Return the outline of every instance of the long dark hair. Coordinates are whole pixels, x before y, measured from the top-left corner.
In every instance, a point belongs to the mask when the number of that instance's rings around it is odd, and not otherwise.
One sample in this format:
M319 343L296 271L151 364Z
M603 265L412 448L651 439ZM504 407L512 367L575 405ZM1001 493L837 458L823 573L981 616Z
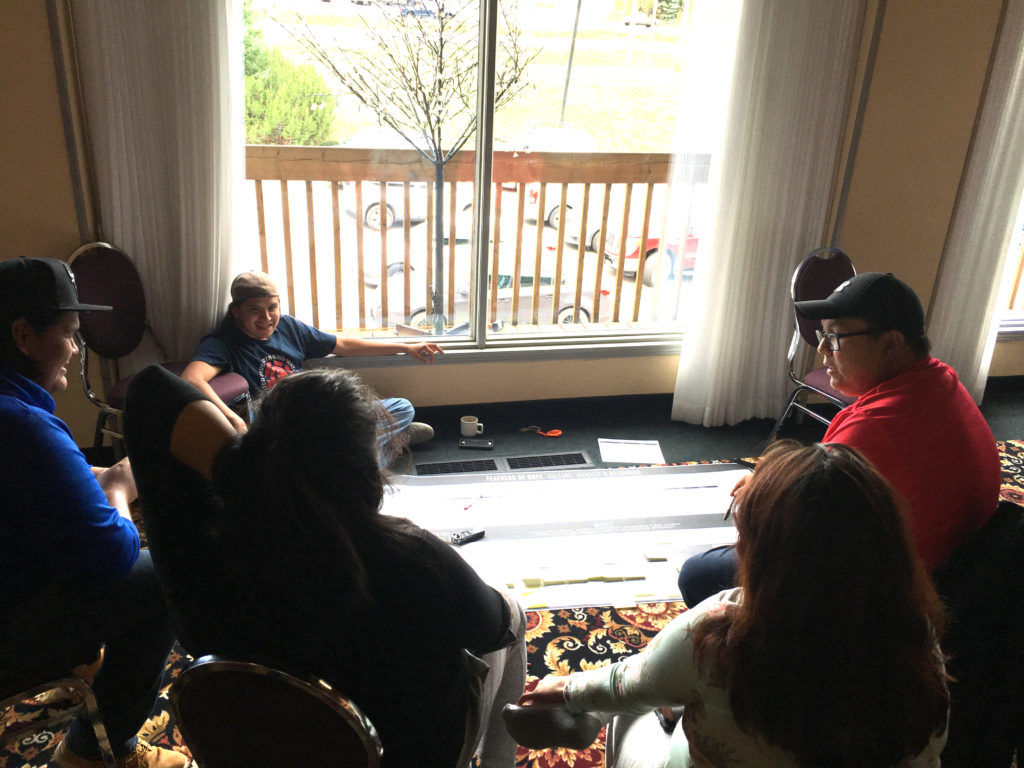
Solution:
M737 499L739 582L743 590L740 606L702 622L695 631L696 658L728 689L733 713L739 725L793 754L802 766L892 766L921 751L932 735L944 729L948 704L946 680L936 642L945 626L942 605L910 539L906 519L895 491L855 450L839 444L803 446L785 440L771 446Z
M282 379L266 394L248 431L221 458L215 475L236 490L227 493L238 507L236 517L245 516L252 524L243 534L256 558L267 558L293 570L297 579L306 574L315 579L317 573L340 574L346 593L337 608L356 607L370 598L364 559L368 548L381 539L404 540L406 522L379 513L386 482L378 463L377 429L384 410L375 396L354 373L339 369L309 369ZM246 486L242 496L237 495L238 486ZM262 570L273 569L264 562Z

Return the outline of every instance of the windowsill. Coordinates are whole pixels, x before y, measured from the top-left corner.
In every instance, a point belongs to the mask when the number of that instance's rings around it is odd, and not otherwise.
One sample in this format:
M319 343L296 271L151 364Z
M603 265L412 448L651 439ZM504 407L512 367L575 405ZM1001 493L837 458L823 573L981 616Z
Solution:
M585 340L563 339L555 340L523 339L518 343L494 344L484 349L479 349L466 340L439 341L445 349L443 360L445 364L525 362L557 360L588 360L671 355L678 355L682 336L675 336L624 341L616 339L616 343L608 343L608 339L591 337ZM319 363L332 366L337 365L350 369L364 369L394 367L419 363L404 355L391 355L371 357L328 357Z
M1001 322L997 336L997 342L1024 341L1024 315L1016 315L1009 317L1004 317Z

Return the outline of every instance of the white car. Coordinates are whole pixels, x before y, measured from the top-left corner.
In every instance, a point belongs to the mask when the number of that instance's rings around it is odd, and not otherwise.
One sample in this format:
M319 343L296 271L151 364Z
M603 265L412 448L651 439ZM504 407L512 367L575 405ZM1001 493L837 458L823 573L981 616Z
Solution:
M538 296L538 324L551 324L556 287L550 254L542 267L539 283L535 284L532 266L522 265L519 281L518 316L512 317L515 280L513 259L503 259L497 277L496 322L504 323L532 324L532 304L534 295ZM413 268L411 279L411 308L408 316L404 311L404 269L389 270L388 285L388 325L404 324L421 327L432 327L429 319L432 309L426 302L425 277L420 269ZM571 325L574 321L574 312L576 267L571 261L563 262L563 271L559 285L558 310L554 320L561 325ZM471 293L469 277L464 273L456 276L455 309L454 316L445 318L447 327L468 322ZM590 322L593 318L595 277L592 266L584 270L579 312L579 322ZM610 291L602 288L598 320L610 320L612 313ZM380 299L372 315L380 317ZM468 264L468 256L455 263ZM442 303L447 307L447 291Z
M601 234L601 218L603 207L603 190L592 186L587 209L587 227L585 235L584 249L596 252L600 246ZM565 242L578 245L579 241L579 213L582 209L582 185L572 184L567 189ZM544 224L557 230L561 221L561 184L548 182L545 194L545 204L538 224ZM621 218L621 213L616 213L614 202L610 207L604 249L606 254L617 253L619 235L613 223L617 215ZM536 216L540 190L540 183L527 184L526 199L527 212Z
M405 213L404 182L386 182L385 205L381 207L380 194L380 181L362 181L362 217L364 226L374 231L390 228L402 223ZM415 225L425 220L427 215L427 182L409 182L409 222ZM471 223L467 214L472 208L472 186L468 184L460 184L457 193L457 201L459 217L455 222L468 233L464 237L468 240ZM352 182L340 182L341 190L347 199L346 208L349 215L355 215L355 196ZM443 213L446 231L450 218L448 190L446 188L444 196L445 207ZM461 220L463 215L467 221Z

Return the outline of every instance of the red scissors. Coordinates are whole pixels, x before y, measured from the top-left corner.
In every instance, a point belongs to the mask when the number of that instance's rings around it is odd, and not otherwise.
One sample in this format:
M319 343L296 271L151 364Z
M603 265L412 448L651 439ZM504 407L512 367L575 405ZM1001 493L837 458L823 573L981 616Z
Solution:
M527 426L529 427L520 428L520 431L534 431L539 435L544 437L555 438L562 436L562 430L558 429L553 429L545 431L538 426Z

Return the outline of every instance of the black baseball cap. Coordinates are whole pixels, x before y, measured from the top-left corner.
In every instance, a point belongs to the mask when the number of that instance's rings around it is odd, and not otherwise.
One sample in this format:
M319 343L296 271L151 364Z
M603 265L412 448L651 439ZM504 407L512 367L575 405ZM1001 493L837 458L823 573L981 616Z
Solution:
M910 287L890 273L868 272L859 274L842 283L825 299L794 302L797 311L811 319L838 318L850 317L863 319L879 331L898 330L907 338L917 338L925 336L925 317L921 301Z
M0 311L9 316L16 317L40 310L75 311L109 311L113 307L80 303L75 278L66 262L57 259L20 257L0 261Z

